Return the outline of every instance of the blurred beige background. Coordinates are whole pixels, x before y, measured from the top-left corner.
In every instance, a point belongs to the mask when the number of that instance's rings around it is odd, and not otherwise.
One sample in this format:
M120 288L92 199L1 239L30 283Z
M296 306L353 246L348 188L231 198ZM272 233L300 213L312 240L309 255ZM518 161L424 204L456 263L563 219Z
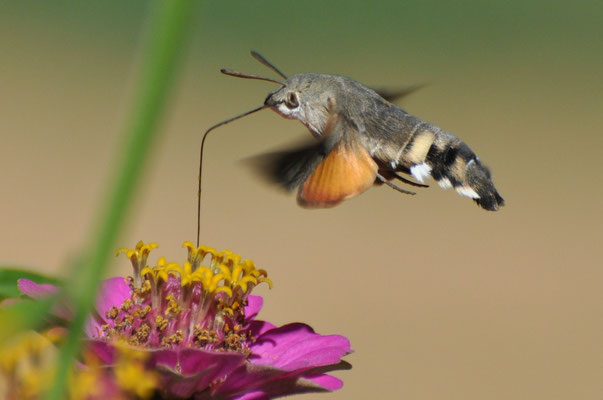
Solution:
M278 324L303 320L322 333L339 333L350 337L355 353L347 358L354 369L337 373L346 386L334 394L306 395L305 399L600 399L603 393L602 203L603 7L600 2L577 1L564 6L563 2L342 2L214 2L200 6L191 35L190 46L155 150L121 244L132 247L139 239L160 242L160 253L172 259L183 259L182 241L195 239L198 148L202 132L214 123L259 105L275 85L220 76L219 67L272 76L270 72L248 56L250 48L260 51L286 73L321 72L348 75L368 85L398 87L422 83L429 85L402 102L405 109L463 138L493 170L495 182L508 205L498 213L487 213L453 192L431 187L410 198L381 186L331 210L308 211L297 207L293 198L261 183L239 160L308 136L301 125L266 110L217 130L208 140L205 169L202 241L217 248L230 248L267 269L276 287L258 291L267 298L261 317ZM59 274L86 240L121 144L121 128L130 103L146 1L62 2L7 1L0 4L0 261L6 265L24 266ZM129 274L127 262L117 258L111 274Z

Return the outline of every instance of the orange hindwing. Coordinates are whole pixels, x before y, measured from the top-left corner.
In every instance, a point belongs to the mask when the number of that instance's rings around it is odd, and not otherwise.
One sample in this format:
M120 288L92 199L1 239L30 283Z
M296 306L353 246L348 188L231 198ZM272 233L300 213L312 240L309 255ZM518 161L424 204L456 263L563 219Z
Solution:
M375 162L364 148L354 140L347 140L347 144L341 140L308 177L300 187L298 194L298 202L301 206L314 208L334 206L346 199L357 195L368 189L375 181L378 168Z

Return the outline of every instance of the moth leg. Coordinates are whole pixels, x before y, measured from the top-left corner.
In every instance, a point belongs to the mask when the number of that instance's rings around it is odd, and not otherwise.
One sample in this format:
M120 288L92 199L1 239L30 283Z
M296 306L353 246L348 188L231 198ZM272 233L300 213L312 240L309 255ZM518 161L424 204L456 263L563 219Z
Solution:
M403 182L413 186L426 188L430 186L428 185L427 185L415 182L408 179L394 172L393 175L396 179L398 179Z
M376 177L380 182L385 184L392 188L401 193L412 195L414 195L417 193L403 189L387 180L382 175L378 174L377 173Z

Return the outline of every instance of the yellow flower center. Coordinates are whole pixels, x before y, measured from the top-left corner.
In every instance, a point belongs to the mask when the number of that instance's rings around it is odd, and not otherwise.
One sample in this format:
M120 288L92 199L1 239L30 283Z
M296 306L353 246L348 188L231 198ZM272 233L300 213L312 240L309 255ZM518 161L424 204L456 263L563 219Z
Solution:
M191 346L200 348L245 351L249 338L237 332L235 328L245 323L244 307L253 288L262 283L273 286L265 270L257 268L251 260L246 260L228 250L221 251L205 246L196 247L188 241L183 244L189 254L183 263L167 262L163 256L153 265L147 265L149 254L158 244L139 242L135 249L120 249L117 254L124 253L132 263L134 276L128 280L132 291L130 299L126 299L121 306L108 310L105 316L111 322L103 327L100 336L106 338L121 338L134 345L156 347Z

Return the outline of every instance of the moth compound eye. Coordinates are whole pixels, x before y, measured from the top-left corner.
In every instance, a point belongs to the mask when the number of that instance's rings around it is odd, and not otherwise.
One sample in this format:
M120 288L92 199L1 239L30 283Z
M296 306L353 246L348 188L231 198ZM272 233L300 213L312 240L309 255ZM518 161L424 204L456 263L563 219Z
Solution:
M292 92L288 93L285 103L288 108L291 109L297 108L299 105L299 103L297 95L295 92Z

